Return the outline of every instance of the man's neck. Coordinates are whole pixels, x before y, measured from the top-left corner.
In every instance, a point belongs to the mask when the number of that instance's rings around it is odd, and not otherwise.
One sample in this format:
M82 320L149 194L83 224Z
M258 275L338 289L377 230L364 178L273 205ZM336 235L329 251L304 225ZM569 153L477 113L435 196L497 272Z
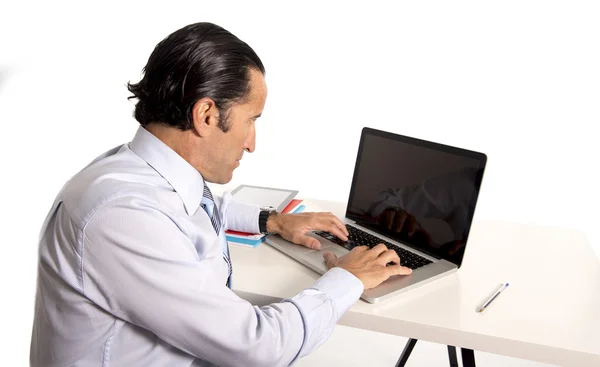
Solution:
M197 145L197 140L192 130L183 131L162 123L149 123L144 128L168 146L191 165L198 170L199 162L196 160L203 155L202 154L198 154L201 149L195 145Z

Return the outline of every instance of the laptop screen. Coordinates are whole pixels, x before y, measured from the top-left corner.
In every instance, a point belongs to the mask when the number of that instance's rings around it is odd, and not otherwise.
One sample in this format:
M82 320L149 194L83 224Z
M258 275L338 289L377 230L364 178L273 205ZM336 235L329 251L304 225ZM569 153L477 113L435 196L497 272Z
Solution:
M433 256L461 265L486 162L486 156L480 153L368 128L363 128L347 209L346 216L363 226Z

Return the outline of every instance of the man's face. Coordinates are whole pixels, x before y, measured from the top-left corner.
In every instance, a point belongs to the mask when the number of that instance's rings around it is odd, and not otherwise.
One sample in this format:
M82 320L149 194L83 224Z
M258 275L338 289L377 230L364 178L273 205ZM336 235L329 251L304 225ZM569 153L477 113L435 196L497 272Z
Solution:
M250 91L249 96L245 102L240 104L234 104L229 110L227 114L227 122L230 126L229 131L225 132L218 129L212 138L212 148L209 153L210 159L206 162L209 166L210 177L204 177L210 182L221 184L228 183L232 178L233 172L240 164L244 151L251 152L255 151L255 139L256 137L255 126L256 119L261 115L265 104L267 93L266 83L262 74L258 71L251 69L250 74Z

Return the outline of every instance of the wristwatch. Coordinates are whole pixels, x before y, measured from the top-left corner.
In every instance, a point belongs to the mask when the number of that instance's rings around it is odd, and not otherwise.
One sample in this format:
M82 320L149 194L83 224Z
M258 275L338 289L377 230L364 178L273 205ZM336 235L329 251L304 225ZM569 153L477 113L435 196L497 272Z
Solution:
M272 207L260 207L261 210L259 214L259 232L262 234L270 234L267 230L267 223L268 219L271 214L277 213L276 209Z

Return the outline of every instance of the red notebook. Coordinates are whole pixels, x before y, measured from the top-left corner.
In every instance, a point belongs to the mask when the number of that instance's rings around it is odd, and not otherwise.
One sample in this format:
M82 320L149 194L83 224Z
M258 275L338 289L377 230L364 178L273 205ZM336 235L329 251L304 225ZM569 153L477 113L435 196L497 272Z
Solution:
M296 209L301 205L302 201L301 199L293 199L282 211L282 213L287 213L292 212Z

